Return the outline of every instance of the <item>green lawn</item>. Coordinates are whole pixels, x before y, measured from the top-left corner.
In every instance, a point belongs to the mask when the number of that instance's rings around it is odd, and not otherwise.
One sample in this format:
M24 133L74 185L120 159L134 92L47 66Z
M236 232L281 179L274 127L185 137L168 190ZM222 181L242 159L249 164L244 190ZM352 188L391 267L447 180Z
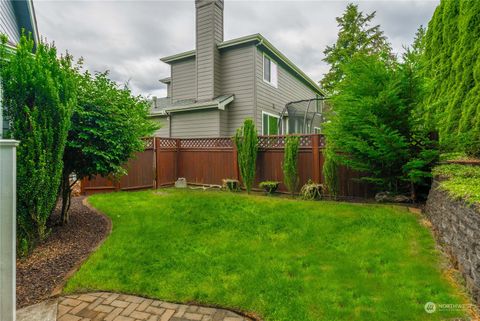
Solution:
M429 301L437 303L463 303L463 297L443 276L439 266L440 256L429 231L419 223L419 218L400 207L329 202L311 202L222 192L182 191L167 189L157 193L150 191L97 195L90 198L90 203L112 218L114 231L102 246L67 283L66 292L102 290L123 292L176 302L195 302L232 308L257 313L267 321L340 320L440 320L461 316L463 312L436 312L428 315L424 310L424 304Z

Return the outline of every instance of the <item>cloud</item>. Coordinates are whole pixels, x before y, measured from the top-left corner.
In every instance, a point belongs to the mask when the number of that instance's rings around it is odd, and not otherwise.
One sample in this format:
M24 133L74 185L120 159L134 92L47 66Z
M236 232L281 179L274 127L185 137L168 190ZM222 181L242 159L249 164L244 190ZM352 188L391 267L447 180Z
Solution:
M174 1L56 1L36 0L35 4L40 34L48 40L55 42L60 51L67 50L76 57L84 57L85 67L92 71L110 70L110 77L119 83L128 83L136 94L164 96L166 92L165 86L157 80L169 76L169 66L161 62L159 58L184 51L194 49L194 0ZM319 80L329 68L322 60L325 47L336 40L337 28L335 17L341 15L347 3L346 1L232 1L226 0L225 7L225 40L255 33L261 33L314 80ZM381 25L396 52L402 52L402 46L410 44L419 25L427 25L438 1L357 1L361 10L366 12L377 11L375 22Z

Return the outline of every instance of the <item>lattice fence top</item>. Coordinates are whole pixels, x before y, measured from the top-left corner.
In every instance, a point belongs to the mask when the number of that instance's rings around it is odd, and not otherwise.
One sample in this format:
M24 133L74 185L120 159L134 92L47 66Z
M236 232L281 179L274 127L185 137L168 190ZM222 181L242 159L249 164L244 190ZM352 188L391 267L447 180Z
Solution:
M233 142L231 138L225 137L220 137L218 138L198 138L180 139L180 148L233 148Z
M234 144L232 138L228 137L219 137L215 138L183 138L179 139L171 138L158 138L157 143L157 148L177 148L177 143L179 148L207 149L224 148L233 148ZM279 135L277 136L259 136L259 149L270 149L284 148L286 135ZM300 139L300 148L311 148L315 134L306 134L304 135L299 135ZM319 135L319 148L325 147L325 139L323 135Z
M176 148L177 146L177 140L173 138L158 138L157 141L157 148Z
M143 138L143 139L145 146L145 150L152 149L154 149L154 139L153 137L149 137L147 138Z
M285 140L287 136L283 135L276 136L259 136L259 148L267 149L270 148L284 148L285 144ZM299 135L300 139L300 148L312 148L313 138L315 135L308 134L306 135ZM319 147L322 148L325 146L324 136L320 135L319 143Z

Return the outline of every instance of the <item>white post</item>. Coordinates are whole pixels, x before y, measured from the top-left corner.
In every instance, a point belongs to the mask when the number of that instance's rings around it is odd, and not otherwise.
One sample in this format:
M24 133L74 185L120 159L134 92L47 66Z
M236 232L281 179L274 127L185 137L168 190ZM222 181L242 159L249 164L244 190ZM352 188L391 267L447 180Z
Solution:
M16 146L18 146L18 142L14 140L4 140L0 139L0 321L15 321L16 315Z

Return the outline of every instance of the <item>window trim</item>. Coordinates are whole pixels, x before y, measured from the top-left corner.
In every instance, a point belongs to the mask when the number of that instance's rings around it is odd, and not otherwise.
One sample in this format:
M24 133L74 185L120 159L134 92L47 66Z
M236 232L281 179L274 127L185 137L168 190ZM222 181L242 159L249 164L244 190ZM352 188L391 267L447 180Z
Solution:
M264 115L267 115L276 118L278 120L280 120L280 116L272 113L268 112L262 110L262 135L265 135L264 119ZM278 123L277 121L277 132L279 132ZM276 134L278 135L281 133ZM268 135L270 134L265 134Z
M263 53L262 58L262 78L264 82L275 88L278 88L278 65L270 56L265 53ZM267 81L265 78L265 58L267 58L270 62L270 81ZM276 84L272 82L272 64L275 64L276 68L276 76L277 82Z

